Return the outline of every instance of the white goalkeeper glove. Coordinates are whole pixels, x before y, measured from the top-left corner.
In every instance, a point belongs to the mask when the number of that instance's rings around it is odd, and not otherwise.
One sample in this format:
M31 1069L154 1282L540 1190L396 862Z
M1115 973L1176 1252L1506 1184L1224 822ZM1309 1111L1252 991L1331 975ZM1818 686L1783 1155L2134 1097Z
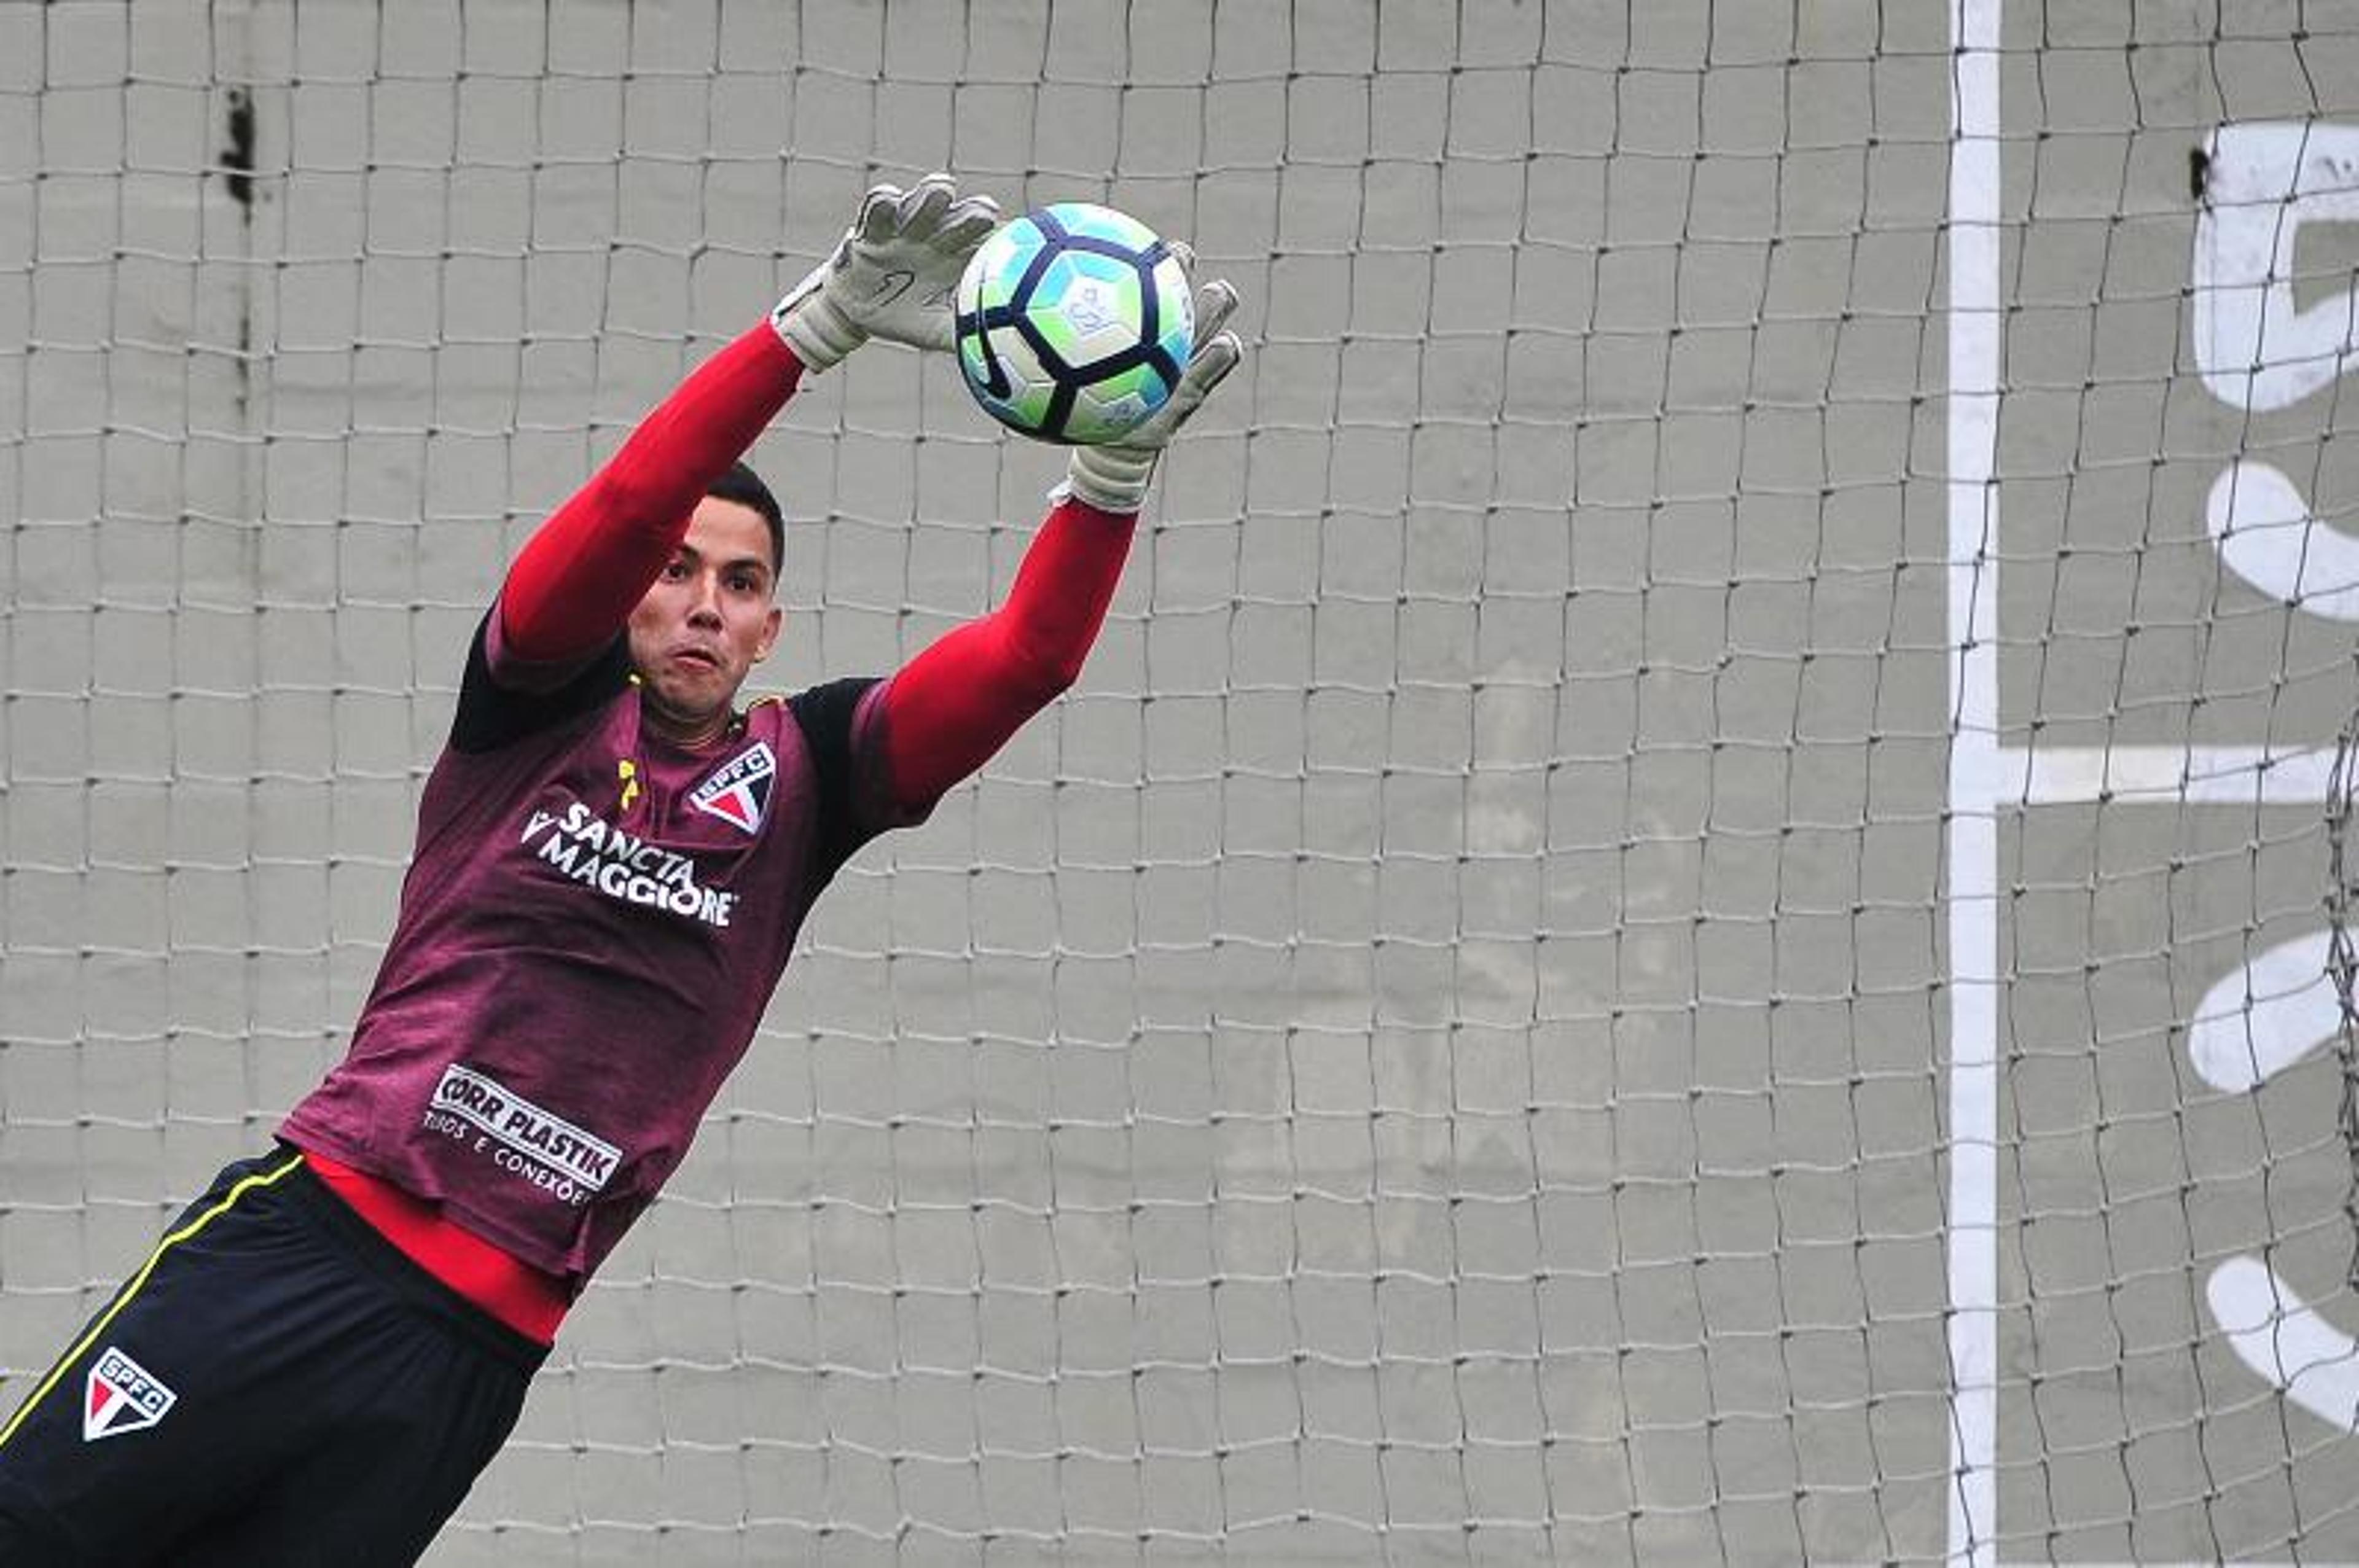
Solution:
M1234 289L1223 280L1214 280L1199 289L1195 300L1195 346L1177 384L1162 407L1116 444L1078 446L1071 450L1066 481L1050 493L1052 502L1071 496L1109 514L1136 514L1141 509L1161 450L1240 361L1243 347L1237 336L1223 328L1238 303ZM1184 263L1192 260L1180 245Z
M929 174L907 191L884 183L868 190L857 216L832 254L779 302L770 317L774 328L809 371L824 372L872 337L926 350L948 351L954 342L954 294L968 259L1000 222L999 206L988 196L961 196L951 175Z

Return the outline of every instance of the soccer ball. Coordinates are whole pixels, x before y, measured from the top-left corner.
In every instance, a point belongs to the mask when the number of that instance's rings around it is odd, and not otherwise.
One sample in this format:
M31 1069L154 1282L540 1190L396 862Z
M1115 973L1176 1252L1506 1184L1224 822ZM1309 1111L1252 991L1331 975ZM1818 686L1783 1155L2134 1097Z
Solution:
M985 412L1022 435L1063 445L1116 442L1167 402L1191 351L1194 315L1188 278L1178 256L1149 227L1121 212L1085 202L1045 206L1005 224L985 241L965 267L956 297L956 351L966 383Z

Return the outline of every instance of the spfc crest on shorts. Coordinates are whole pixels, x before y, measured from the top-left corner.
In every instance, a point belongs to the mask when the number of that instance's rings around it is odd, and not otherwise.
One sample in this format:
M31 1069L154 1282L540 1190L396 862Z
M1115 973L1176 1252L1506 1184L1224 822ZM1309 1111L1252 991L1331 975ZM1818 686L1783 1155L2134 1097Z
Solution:
M750 835L760 830L777 772L776 757L766 741L758 741L717 770L690 795L690 804L699 810L730 823Z
M178 1395L124 1352L111 1346L103 1350L86 1376L83 1427L85 1443L155 1427L175 1404Z

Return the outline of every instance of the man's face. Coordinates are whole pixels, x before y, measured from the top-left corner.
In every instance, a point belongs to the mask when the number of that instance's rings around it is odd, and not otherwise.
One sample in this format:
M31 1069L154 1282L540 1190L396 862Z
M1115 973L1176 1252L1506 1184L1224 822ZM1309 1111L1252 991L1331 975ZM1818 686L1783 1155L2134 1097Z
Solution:
M781 612L774 601L775 578L767 524L760 514L743 504L709 496L699 502L681 546L628 619L629 650L642 684L642 705L660 732L678 741L700 742L722 732L729 721L737 692L755 664L767 657L780 629Z

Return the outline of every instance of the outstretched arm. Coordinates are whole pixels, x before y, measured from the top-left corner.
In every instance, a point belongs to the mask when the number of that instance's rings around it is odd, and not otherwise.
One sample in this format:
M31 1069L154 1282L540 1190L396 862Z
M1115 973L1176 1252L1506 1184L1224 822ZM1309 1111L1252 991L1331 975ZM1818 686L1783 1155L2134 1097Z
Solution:
M1052 509L1027 552L1006 600L996 611L953 629L933 643L894 676L882 697L888 777L897 804L910 807L928 805L989 759L1026 721L1074 683L1100 628L1123 570L1136 523L1136 514L1112 514L1069 498Z
M823 372L872 338L923 348L947 348L951 331L951 297L965 260L997 222L998 208L987 196L961 197L951 178L936 173L906 191L888 184L872 188L835 249L776 307L766 325L745 332L691 375L638 427L614 458L536 533L512 567L497 604L504 651L522 662L560 665L585 659L607 646L681 543L696 504L786 404L804 371Z
M1200 342L1169 403L1122 445L1076 449L1054 506L1024 557L1007 600L998 610L945 633L893 677L882 697L887 776L898 806L920 809L983 764L1022 724L1073 683L1097 634L1122 572L1137 516L1161 449L1236 363L1242 352L1238 339L1223 328L1237 299L1227 283L1214 282L1200 291L1197 306Z
M505 652L530 664L560 665L580 661L607 646L679 546L697 503L782 408L802 374L802 362L767 322L741 335L696 371L641 423L614 457L535 533L511 567L496 604Z

